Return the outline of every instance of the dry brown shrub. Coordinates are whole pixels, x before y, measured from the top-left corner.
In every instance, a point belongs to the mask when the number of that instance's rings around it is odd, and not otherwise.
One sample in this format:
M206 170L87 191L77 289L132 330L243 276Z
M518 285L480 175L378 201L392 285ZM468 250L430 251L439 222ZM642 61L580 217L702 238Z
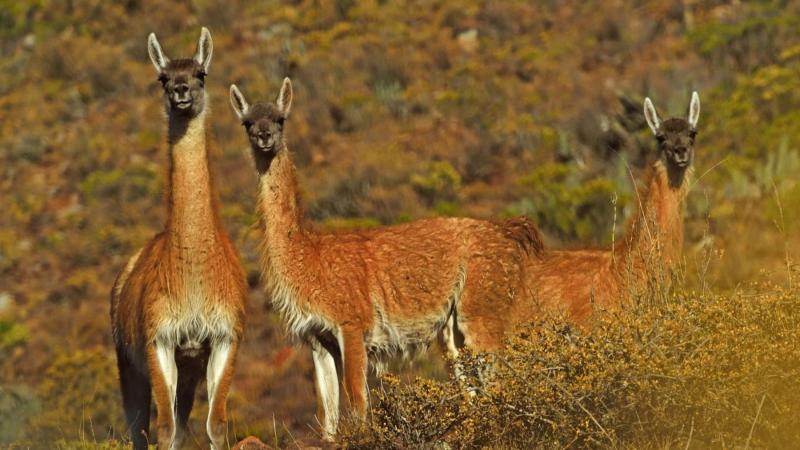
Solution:
M700 296L689 294L673 296L670 302L631 306L618 313L600 315L591 327L578 328L562 317L548 317L513 336L500 354L465 354L457 363L464 368L464 378L441 382L421 379L411 384L401 384L389 376L372 393L372 417L368 427L345 426L341 439L345 445L360 448L411 448L449 446L456 448L628 447L635 448L686 446L693 448L742 446L788 448L800 439L800 300L797 291L761 284L748 293ZM465 388L477 392L474 397L465 394Z

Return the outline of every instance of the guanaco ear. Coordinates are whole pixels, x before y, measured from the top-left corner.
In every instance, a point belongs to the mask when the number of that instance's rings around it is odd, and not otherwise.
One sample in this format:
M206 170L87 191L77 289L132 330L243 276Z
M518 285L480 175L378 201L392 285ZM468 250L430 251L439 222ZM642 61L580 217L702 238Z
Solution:
M246 116L248 112L250 107L243 95L239 90L235 84L230 85L230 101L236 115L241 120Z
M285 119L287 118L291 109L293 94L292 84L290 79L287 77L285 77L283 83L281 90L276 102L279 110Z
M157 39L155 33L151 33L148 37L148 53L152 63L156 69L158 73L162 73L166 67L170 60L165 56Z
M654 135L658 135L661 121L660 120L653 104L649 97L644 100L644 114L647 122L650 128Z
M690 104L689 114L688 121L692 129L696 130L700 112L700 102L698 92L693 92Z
M194 59L203 69L204 73L208 73L213 51L213 44L209 30L205 27L202 27L198 44Z

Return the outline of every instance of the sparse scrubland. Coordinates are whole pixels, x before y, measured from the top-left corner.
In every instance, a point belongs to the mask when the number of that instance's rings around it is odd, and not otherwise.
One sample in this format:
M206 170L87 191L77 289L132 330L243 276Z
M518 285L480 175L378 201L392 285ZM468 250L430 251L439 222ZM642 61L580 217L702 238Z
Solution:
M188 1L0 0L0 433L0 448L118 448L125 436L108 312L111 284L129 256L163 227L166 160L161 91L146 53L146 34L157 31L164 47L177 53L193 47L202 24L214 35L214 61L207 81L223 220L242 258L250 285L246 331L229 400L231 442L251 434L278 448L319 436L309 351L289 346L264 294L257 257L256 179L241 128L226 102L230 82L254 93L276 93L284 76L292 77L296 99L287 143L294 153L309 219L323 228L367 227L435 216L498 218L526 214L538 223L550 249L616 245L635 204L634 187L656 146L640 109L644 95L653 98L662 116L685 115L690 93L697 89L703 100L691 191L688 196L681 278L667 291L636 299L620 311L601 314L593 325L577 328L554 312L515 337L500 356L464 355L465 380L450 380L436 348L412 364L392 364L392 377L373 381L371 427L347 427L341 442L360 447L475 447L788 448L799 439L800 293L794 259L800 248L800 3L780 1L730 2L597 1L533 2L469 1ZM186 444L204 449L206 402L199 393ZM474 388L476 396L464 397L463 385Z

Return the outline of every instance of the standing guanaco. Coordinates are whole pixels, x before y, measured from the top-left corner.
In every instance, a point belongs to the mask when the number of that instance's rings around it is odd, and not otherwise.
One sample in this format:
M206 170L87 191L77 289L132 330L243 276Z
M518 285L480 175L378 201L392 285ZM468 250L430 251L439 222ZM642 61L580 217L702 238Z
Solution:
M165 228L131 258L116 280L111 297L111 317L125 414L135 449L147 449L151 396L151 389L157 408L157 440L159 449L177 449L181 445L198 382L205 377L208 391L209 411L206 427L212 449L222 449L227 433L226 400L232 378L237 351L243 333L244 313L247 291L242 267L219 218L217 198L209 166L210 140L208 128L209 100L204 87L212 55L212 40L208 30L203 27L194 58L169 60L164 54L154 34L149 35L148 51L164 90L169 160L167 195L167 219Z
M586 322L594 309L614 309L625 296L644 294L651 285L668 278L679 262L683 244L683 220L689 175L694 157L694 147L700 110L699 96L695 91L691 99L688 118L671 118L661 122L649 97L644 103L644 111L647 122L658 142L658 157L647 170L643 186L636 198L637 210L629 222L621 244L612 250L546 250L540 259L528 259L525 271L528 299L517 299L511 317L533 317L541 311L547 309L563 310L578 323ZM464 297L458 305L454 319L444 333L445 340L452 349L453 335L461 335L464 346L480 350L493 350L499 347L505 334L510 328L508 319L497 314L496 304L483 297Z
M265 237L261 249L264 278L275 308L282 313L290 335L311 345L314 362L319 413L325 437L330 439L337 432L340 377L353 410L363 417L367 407L367 362L380 365L388 355L401 354L425 347L435 340L463 296L482 297L494 303L498 312L508 310L525 285L522 270L528 258L542 251L541 235L530 221L520 218L497 223L466 218L436 218L367 230L336 232L317 232L305 222L298 194L296 170L286 144L284 131L292 104L293 92L291 81L286 77L276 102L249 104L234 84L230 90L232 106L247 133L259 179L259 210Z

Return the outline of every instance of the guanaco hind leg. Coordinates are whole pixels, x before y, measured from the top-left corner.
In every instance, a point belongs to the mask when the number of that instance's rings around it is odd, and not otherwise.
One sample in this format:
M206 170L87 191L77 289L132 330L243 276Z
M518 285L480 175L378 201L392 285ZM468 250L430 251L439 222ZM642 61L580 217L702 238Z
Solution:
M336 433L338 427L339 413L339 383L336 365L334 356L319 342L315 340L312 343L312 354L315 371L315 379L317 391L318 409L317 414L321 421L323 429L323 439L332 441Z
M448 355L451 359L451 368L456 379L464 390L468 392L471 397L475 397L476 391L468 386L466 377L464 376L462 363L458 359L460 353L458 343L457 333L461 333L458 327L457 318L455 312L449 316L444 328L442 330L442 336L446 349Z
M194 366L194 361L178 365L178 380L176 396L176 427L175 448L181 448L185 438L187 427L189 417L193 406L197 385L200 381L202 372L198 372Z
M456 345L455 338L455 321L454 314L451 314L448 318L445 326L442 330L442 334L444 342L445 343L448 356L454 360L460 355L460 353Z
M174 344L157 340L148 349L148 358L152 388L155 399L157 411L158 448L172 450L177 448L175 444L176 422L176 396L178 377L178 372L175 357L175 349Z
M238 347L238 341L222 341L213 343L210 354L207 367L207 382L209 405L209 413L206 426L212 449L221 450L225 444L227 429L226 401L232 379L236 354Z
M146 375L139 372L137 368L131 363L124 348L117 346L117 357L123 402L127 425L133 445L134 450L146 450L148 446L148 439L151 401L151 388L150 383Z

